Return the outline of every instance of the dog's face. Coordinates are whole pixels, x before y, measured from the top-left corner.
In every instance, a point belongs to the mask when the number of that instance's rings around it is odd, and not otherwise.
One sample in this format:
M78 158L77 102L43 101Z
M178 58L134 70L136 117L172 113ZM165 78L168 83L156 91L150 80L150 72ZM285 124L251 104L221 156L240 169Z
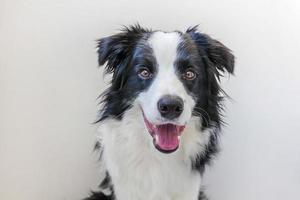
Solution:
M180 138L185 126L192 117L198 117L202 122L202 128L206 128L213 125L219 127L220 120L219 116L220 98L219 93L220 89L218 84L219 72L226 70L231 73L233 73L234 57L226 47L217 41L212 39L208 36L197 32L195 28L190 29L183 33L177 31L173 32L152 31L143 29L137 25L123 30L122 33L105 38L99 40L98 46L99 60L99 64L102 65L107 62L106 71L113 74L111 86L104 95L104 106L101 117L99 121L112 117L121 120L123 114L136 102L139 106L144 119L145 127L153 138L153 142L155 147L162 152L167 153L175 151L178 147L180 143Z

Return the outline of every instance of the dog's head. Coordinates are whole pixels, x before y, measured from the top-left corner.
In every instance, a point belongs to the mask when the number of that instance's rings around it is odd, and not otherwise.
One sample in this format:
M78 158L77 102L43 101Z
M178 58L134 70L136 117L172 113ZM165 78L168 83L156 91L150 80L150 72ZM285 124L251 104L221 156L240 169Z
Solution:
M120 33L109 37L103 38L98 41L99 66L106 63L106 73L113 73L111 85L104 94L104 105L99 122L109 118L113 118L121 120L124 113L136 102L140 107L144 120L145 126L152 137L156 148L161 151L169 153L174 151L178 148L180 141L180 137L188 121L193 117L198 117L202 122L202 129L220 125L220 104L221 98L220 94L219 80L220 72L226 71L233 74L234 68L234 58L229 49L221 43L205 34L198 32L196 27L191 28L184 32L175 31L173 32L153 31L142 28L138 25L126 28Z

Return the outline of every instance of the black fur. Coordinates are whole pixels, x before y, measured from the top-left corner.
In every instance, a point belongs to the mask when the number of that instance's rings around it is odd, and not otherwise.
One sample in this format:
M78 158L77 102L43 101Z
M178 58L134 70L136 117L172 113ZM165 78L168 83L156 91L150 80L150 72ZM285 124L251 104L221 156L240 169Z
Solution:
M113 196L111 195L107 196L101 192L91 192L91 195L83 200L115 200Z
M130 66L132 66L132 60L135 54L138 50L137 46L142 45L141 39L146 39L151 32L149 30L141 28L138 24L135 26L125 27L120 34L115 35L98 40L98 62L100 66L107 62L106 67L106 73L113 73L111 85L102 95L102 99L103 107L101 111L101 115L96 122L102 121L110 117L118 119L121 119L124 112L131 107L131 101L137 96L139 91L151 84L145 81L143 84L138 84L136 78L131 74L135 74L134 69Z
M107 196L101 192L91 192L91 195L83 200L115 200L113 196L111 195Z
M193 96L196 101L196 105L193 112L193 116L198 116L202 121L202 130L213 127L208 145L205 147L205 151L198 155L196 159L192 162L193 169L198 171L202 174L206 166L214 155L218 152L218 138L222 123L222 116L221 112L223 107L222 101L225 94L220 87L219 80L222 73L226 71L233 74L234 70L234 57L229 49L221 43L207 35L199 32L198 33L197 26L188 29L185 33L177 32L181 35L182 41L178 49L178 60L174 63L179 75L183 71L185 66L193 67L199 75L194 81L190 82L182 81L188 92ZM131 104L140 92L146 89L151 84L151 80L141 80L136 77L136 72L145 64L150 67L151 72L155 74L155 59L152 55L152 50L144 43L154 31L140 27L139 25L126 27L118 34L98 40L98 61L100 66L106 63L105 73L112 73L111 85L102 95L103 108L100 113L97 123L109 118L113 118L121 120L124 112L131 107ZM109 175L108 173L99 188L109 188L112 192L112 196L106 196L101 193L93 193L87 200L114 200L113 189ZM202 191L199 195L199 200L208 200Z
M225 92L221 89L219 84L220 76L223 76L220 72L225 72L225 70L232 74L233 74L234 70L234 56L228 48L218 41L213 39L209 36L205 34L199 33L197 30L197 26L187 29L187 32L192 39L195 43L197 47L199 55L202 57L202 61L205 66L207 82L206 84L206 97L204 98L206 102L197 101L194 111L195 111L195 115L199 114L202 119L202 128L216 127L211 134L209 144L205 148L205 152L198 155L196 159L193 163L193 168L199 170L201 174L204 172L205 166L219 150L218 140L221 127L222 123L222 115L221 111L223 110L223 98L222 94L226 96Z
M111 194L109 195L105 195L104 193L100 192L96 192L92 191L89 197L84 199L85 200L115 200L113 187L111 181L111 179L107 171L105 177L99 186L99 188L103 190L104 189L111 191Z

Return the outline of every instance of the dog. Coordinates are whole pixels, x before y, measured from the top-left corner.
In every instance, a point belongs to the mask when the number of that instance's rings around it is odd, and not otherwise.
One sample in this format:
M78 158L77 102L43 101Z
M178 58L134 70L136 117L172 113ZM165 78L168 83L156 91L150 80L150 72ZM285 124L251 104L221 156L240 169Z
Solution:
M120 33L97 40L98 61L100 66L105 65L105 73L112 74L110 86L102 95L102 107L99 118L99 139L96 146L100 151L100 158L105 174L97 192L93 192L86 200L203 200L207 199L201 187L201 181L206 166L218 151L219 134L223 124L222 117L223 100L226 94L220 87L220 77L225 73L234 74L234 57L231 50L218 41L205 34L198 31L198 26L192 27L184 32L177 31L169 32L146 29L137 24L123 28Z

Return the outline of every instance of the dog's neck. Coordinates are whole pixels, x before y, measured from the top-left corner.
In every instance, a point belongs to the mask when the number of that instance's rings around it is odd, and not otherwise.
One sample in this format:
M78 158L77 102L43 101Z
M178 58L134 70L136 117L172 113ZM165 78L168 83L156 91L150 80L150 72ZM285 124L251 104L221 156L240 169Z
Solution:
M142 112L138 105L133 105L133 107L126 112L121 120L109 119L99 127L100 136L103 147L103 155L102 159L105 164L112 179L112 183L118 200L128 199L133 200L141 199L145 200L160 199L164 200L169 199L171 200L176 199L187 200L196 199L200 189L201 176L199 172L192 169L192 162L199 153L203 152L205 147L209 141L209 131L200 131L201 123L198 118L192 118L187 125L182 136L181 144L177 150L170 154L165 154L158 151L154 146L152 142L152 138L149 134L145 127L142 116ZM181 193L187 196L180 195L182 190L191 190L190 186L199 187L188 192Z

